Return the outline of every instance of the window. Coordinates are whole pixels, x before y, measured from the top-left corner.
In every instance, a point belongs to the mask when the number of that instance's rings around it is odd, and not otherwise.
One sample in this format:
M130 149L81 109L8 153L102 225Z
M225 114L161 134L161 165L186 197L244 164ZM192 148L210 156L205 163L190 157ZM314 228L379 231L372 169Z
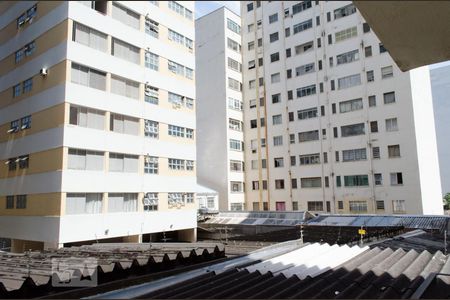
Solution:
M388 78L393 77L393 68L392 66L389 66L381 68L381 73L382 79L384 79Z
M334 10L334 19L336 20L349 15L356 13L356 7L352 4L348 4L350 5L347 5L338 9Z
M181 159L168 158L168 163L169 169L174 170L185 170L185 160Z
M313 153L315 154L300 155L299 158L299 164L302 165L307 165L320 164L320 154L318 153Z
M135 99L139 99L139 83L123 78L119 77L115 75L111 75L111 93L112 93L126 97Z
M253 2L249 3L247 5L247 12L249 12L253 10Z
M270 42L271 43L272 43L278 40L279 38L279 36L278 32L277 32L270 34L269 38Z
M286 38L290 36L290 27L286 27L288 28L285 28L285 36ZM289 51L290 53L290 49L289 47ZM288 58L290 56L289 54Z
M293 11L293 15L294 15L303 11L309 8L311 8L312 4L310 0L306 0L308 1L303 1L297 4L293 5L292 9Z
M265 126L265 120L262 116L262 118L260 118L260 126L263 127Z
M182 65L172 61L168 60L168 70L178 75L185 76L185 67Z
M13 97L16 97L20 96L21 92L21 85L20 83L14 86L13 87Z
M158 193L146 193L144 199L144 211L157 211L158 209Z
M158 105L159 101L159 89L155 87L147 85L145 85L145 102Z
M33 19L36 14L37 10L37 5L35 4L24 13L17 18L17 28L23 27L25 23L30 22L28 23L32 22Z
M281 94L276 94L272 95L272 102L273 104L281 102Z
M377 121L371 121L370 124L371 133L375 133L378 132L378 125Z
M280 114L278 115L273 115L272 117L273 125L277 125L282 124L282 115Z
M74 21L73 26L73 35L72 40L79 43L83 44L91 48L105 52L107 51L107 35L103 33L81 24Z
M398 131L398 129L397 118L390 118L385 120L386 127L386 131L389 132Z
M192 160L186 160L186 170L189 171L193 171L194 169L194 161Z
M193 14L192 11L188 10L190 9L185 8L185 17L190 20L194 19L193 18Z
M381 42L379 45L379 50L380 54L387 52L387 50Z
M370 27L368 23L363 23L363 33L371 32L370 31Z
M299 132L298 134L299 142L305 142L310 141L319 140L319 131L317 130L311 130L313 131Z
M243 147L242 142L238 140L230 139L229 141L229 145L231 150L242 151L243 151Z
M367 205L366 201L349 201L349 210L352 212L367 212Z
M354 62L359 60L359 51L360 50L356 49L336 56L337 64L338 65Z
M372 70L368 71L366 73L367 78L367 82L373 82L374 80L374 71Z
M236 33L239 34L241 33L241 26L240 26L235 22L227 18L227 28Z
M228 48L237 52L240 52L241 50L241 46L235 41L229 38L227 40L227 46Z
M312 28L312 19L309 19L309 20L296 24L293 27L293 34L297 34L298 33L306 30L310 28Z
M372 150L372 158L375 159L379 159L380 157L380 148L378 147L373 147Z
M392 200L393 209L393 213L405 213L406 211L405 200Z
M103 130L105 126L105 112L91 108L79 107L71 105L70 110L70 121L69 119L70 124L90 128L95 129L99 129Z
M382 185L383 183L382 178L382 174L380 173L375 173L374 175L374 179L375 185Z
M287 92L287 96L288 100L293 100L293 92L294 91L290 90L288 91Z
M248 33L252 32L253 30L254 32L254 24L252 23L253 24L249 24L248 27Z
M344 208L343 201L338 201L338 209L343 209Z
M327 152L323 152L323 161L324 163L328 163L328 153Z
M181 15L182 16L184 16L184 10L185 8L181 5L174 1L168 1L168 5L169 9L170 9L175 12Z
M387 92L389 93L385 93L383 94L384 104L386 104L395 103L396 101L395 96L395 92Z
M295 166L296 164L296 156L290 156L290 164L291 166Z
M393 158L400 157L400 146L398 145L388 145L388 156L389 158Z
M74 83L105 91L106 89L106 73L95 70L78 64L72 63L71 72L71 81Z
M242 131L242 122L238 120L230 118L229 119L229 128L233 130Z
M368 46L364 48L365 50L365 57L371 57L372 55L372 47L370 46Z
M238 193L244 192L243 183L244 182L232 181L230 182L231 192Z
M145 33L155 38L159 38L159 23L148 18L146 18L145 21ZM170 36L170 31L169 34Z
M283 143L283 137L281 136L274 136L273 139L273 145L276 146L281 146Z
M330 33L328 36L328 44L332 44L332 36Z
M358 27L354 26L337 32L335 34L335 41L337 42L341 41L357 36L357 28Z
M136 193L109 193L108 196L108 213L123 212L133 212L137 211L137 204L138 194Z
M280 57L279 59L279 52L277 52L270 55L270 61L272 62L279 61Z
M307 96L316 94L316 85L314 84L315 85L311 85L299 88L296 90L297 96L297 98L299 98Z
M249 89L254 89L256 86L256 81L254 80L250 80L249 83Z
M31 91L32 90L33 82L33 78L30 78L26 80L23 83L23 88L22 93L26 93Z
M27 116L26 116L22 118L21 119L21 125L20 129L23 130L31 128L31 115Z
M256 44L252 41L248 43L248 49L249 51L254 50L254 45Z
M144 132L146 137L153 138L158 138L159 136L159 122L154 121L150 120L145 120L144 123Z
M263 42L262 44L262 38L259 38L257 41L257 43L258 47L262 47Z
M27 203L27 195L17 195L16 198L16 208L19 209L26 209Z
M168 102L176 105L180 105L183 104L184 100L184 97L180 95L173 93L169 92L168 95Z
M339 109L340 113L344 113L354 111L363 109L363 105L362 98L357 98L359 99L354 99L340 102L339 105Z
M6 209L14 209L14 196L6 196Z
M131 155L115 153L110 153L109 156L109 171L112 172L125 172L136 173L138 172L139 160L139 156L135 155Z
M139 135L139 119L137 118L121 115L112 113L110 119L110 131L112 131L118 133L128 134L135 135Z
M376 107L376 96L374 95L372 95L368 97L369 107Z
M227 59L228 64L228 68L238 72L241 72L241 68L242 68L240 63L237 61L229 57Z
M252 181L252 190L259 190L259 181Z
M306 74L314 72L314 63L311 63L307 64L300 66L295 69L296 73L296 76L300 76Z
M273 23L278 21L278 14L276 13L269 16L269 24Z
M188 138L193 139L194 137L194 130L192 129L186 128L186 138Z
M354 124L345 126L341 126L341 136L344 137L360 135L365 134L365 128L364 123L357 123L359 124Z
M292 178L291 181L291 187L292 189L296 189L298 188L297 184L297 180L296 178ZM299 203L295 202L293 202L293 207L294 205L294 203L297 204ZM298 208L296 209L293 208L293 210L298 210Z
M288 115L289 122L293 122L294 120L294 112L289 112Z
M145 56L145 66L148 68L152 70L158 71L159 69L159 56L153 53L146 51Z
M299 45L295 46L295 51L296 55L298 55L312 50L313 48L313 41L312 41Z
M185 74L186 78L191 79L193 79L194 75L193 73L194 73L193 69L191 69L187 67L186 68L186 72Z
M228 77L228 86L229 88L237 91L241 91L241 83L238 81L232 78Z
M276 83L280 82L280 73L274 73L276 74L272 74L271 77L271 83Z
M66 214L70 215L77 214L98 214L102 212L102 207L103 193L67 193L66 200Z
M282 158L274 158L274 166L275 168L284 167L284 159Z
M182 45L186 44L185 43L185 37L181 34L170 29L168 29L168 39Z
M144 173L149 174L158 174L158 169L159 165L158 161L158 157L150 156L146 156L145 158L144 169Z
M337 187L341 187L341 177L340 176L336 176L336 185Z
M295 144L295 134L290 134L289 136L290 144Z
M257 128L257 120L255 119L251 120L250 121L250 128L253 129L253 128Z
M310 108L297 111L297 116L299 120L304 120L312 118L316 118L317 116L317 107L312 107L314 108Z
M282 179L276 179L275 182L275 189L283 189L285 188L284 184L284 180Z
M127 25L139 30L140 22L140 15L122 6L121 6L115 2L113 2L112 11L112 18L113 18Z
M359 148L361 149L356 149L346 150L342 151L342 160L343 162L354 161L366 160L367 159L366 148Z
M339 90L356 86L361 84L361 78L360 74L356 74L352 75L344 77L338 79L338 88Z
M368 179L368 175L352 175L348 176L344 176L344 186L348 187L359 186L369 186Z
M138 64L140 63L140 50L139 48L115 38L112 38L112 45L111 54L116 57L126 60L133 63Z
M103 170L104 158L104 152L91 151L78 149L68 149L68 169L83 170Z
M308 201L307 204L308 210L311 211L323 211L324 209L323 202L319 201Z
M237 110L241 111L243 108L243 102L237 99L236 99L229 97L228 100L228 107L231 109Z
M300 179L301 183L301 188L320 188L322 185L322 181L321 177L308 177L306 178L302 178Z
M168 135L178 137L184 137L185 135L185 129L186 128L168 124Z
M235 160L230 160L230 171L240 172L244 171L244 162Z

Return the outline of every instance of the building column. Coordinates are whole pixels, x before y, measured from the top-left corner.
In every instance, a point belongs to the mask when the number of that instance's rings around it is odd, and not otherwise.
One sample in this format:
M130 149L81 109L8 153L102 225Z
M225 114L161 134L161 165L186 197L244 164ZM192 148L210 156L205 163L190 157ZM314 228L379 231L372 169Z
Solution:
M56 250L64 247L64 245L63 243L51 242L44 242L43 246L43 250Z

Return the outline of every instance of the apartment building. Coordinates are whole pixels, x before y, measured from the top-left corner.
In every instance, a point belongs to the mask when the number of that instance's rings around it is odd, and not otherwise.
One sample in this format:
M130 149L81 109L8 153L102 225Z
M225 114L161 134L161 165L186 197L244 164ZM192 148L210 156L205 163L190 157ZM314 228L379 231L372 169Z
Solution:
M246 197L247 209L260 210L308 210L316 212L398 214L443 214L429 71L426 66L404 73L400 71L369 26L350 1L242 1L241 6L242 28L243 78L246 178Z
M234 36L221 10L204 17L196 25L197 38L205 40L197 45L197 73L205 75L197 79L198 100L212 105L202 114L197 112L199 133L204 131L209 143L199 143L198 148L203 147L202 159L208 160L209 167L203 171L199 166L199 176L218 186L226 193L233 190L229 185L229 153L244 152L245 169L244 174L245 210L307 210L320 213L428 214L443 214L430 81L428 68L424 67L402 73L351 1L241 1L241 40L227 41ZM242 87L244 144L231 143L228 102L229 78L237 80L236 86ZM228 75L236 73L228 62L238 59L234 52L242 52L242 80ZM221 56L217 63L209 56L199 54L203 46Z
M137 241L157 239L159 233L171 232L178 240L191 241L196 239L196 205L195 201L196 173L195 71L193 1L6 1L0 4L0 237L12 239L12 251L60 247L64 245L94 241Z
M197 154L198 182L219 192L219 210L243 210L245 206L244 149L244 135L242 87L241 22L240 17L225 7L222 7L196 20L196 40L197 100L199 104L196 111L198 128L197 143Z

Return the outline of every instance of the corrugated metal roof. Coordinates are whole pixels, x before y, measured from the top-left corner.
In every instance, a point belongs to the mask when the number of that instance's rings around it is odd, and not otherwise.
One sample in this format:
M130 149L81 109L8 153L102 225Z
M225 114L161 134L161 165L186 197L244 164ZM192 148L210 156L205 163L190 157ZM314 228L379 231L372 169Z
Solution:
M443 298L450 296L450 284L445 276L436 280L431 284L425 284L425 278L436 272L450 272L450 263L448 257L438 250L434 255L426 251L406 250L374 247L373 249L343 246L343 247L313 244L294 251L242 269L237 268L224 272L206 276L196 279L194 278L142 296L142 298L157 298L161 299L188 298L260 299L315 298L409 298L420 288L424 290L423 296ZM439 285L439 289L433 288Z
M279 212L275 211L253 212L235 212L220 212L216 215L212 217L204 223L210 224L214 224L255 225L271 225L290 226L294 226L305 223L305 221L314 217L315 216L306 211L292 212Z
M342 226L357 226L378 227L401 226L410 229L425 229L442 231L446 229L450 217L446 216L439 216L407 215L321 215L305 222L309 225Z
M0 298L23 297L36 296L35 292L41 292L51 290L53 273L52 268L52 259L64 259L64 262L69 262L74 259L78 264L82 260L95 258L97 264L92 268L86 269L84 265L71 265L66 277L78 278L82 276L92 276L97 271L99 283L114 279L118 279L127 274L135 272L144 273L166 269L173 266L176 261L182 264L193 261L201 261L225 256L224 244L200 243L157 243L147 244L124 244L95 244L87 246L64 248L53 251L32 252L25 254L17 254L0 252ZM59 282L70 278L58 278Z

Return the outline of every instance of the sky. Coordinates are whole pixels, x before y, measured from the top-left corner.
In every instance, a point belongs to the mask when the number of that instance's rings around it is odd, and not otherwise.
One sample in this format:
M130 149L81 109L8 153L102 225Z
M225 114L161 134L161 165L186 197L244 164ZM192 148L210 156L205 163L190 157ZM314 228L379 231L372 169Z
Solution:
M231 10L239 15L240 15L240 1L196 1L195 4L195 11L196 19L205 15L223 6L225 6Z

